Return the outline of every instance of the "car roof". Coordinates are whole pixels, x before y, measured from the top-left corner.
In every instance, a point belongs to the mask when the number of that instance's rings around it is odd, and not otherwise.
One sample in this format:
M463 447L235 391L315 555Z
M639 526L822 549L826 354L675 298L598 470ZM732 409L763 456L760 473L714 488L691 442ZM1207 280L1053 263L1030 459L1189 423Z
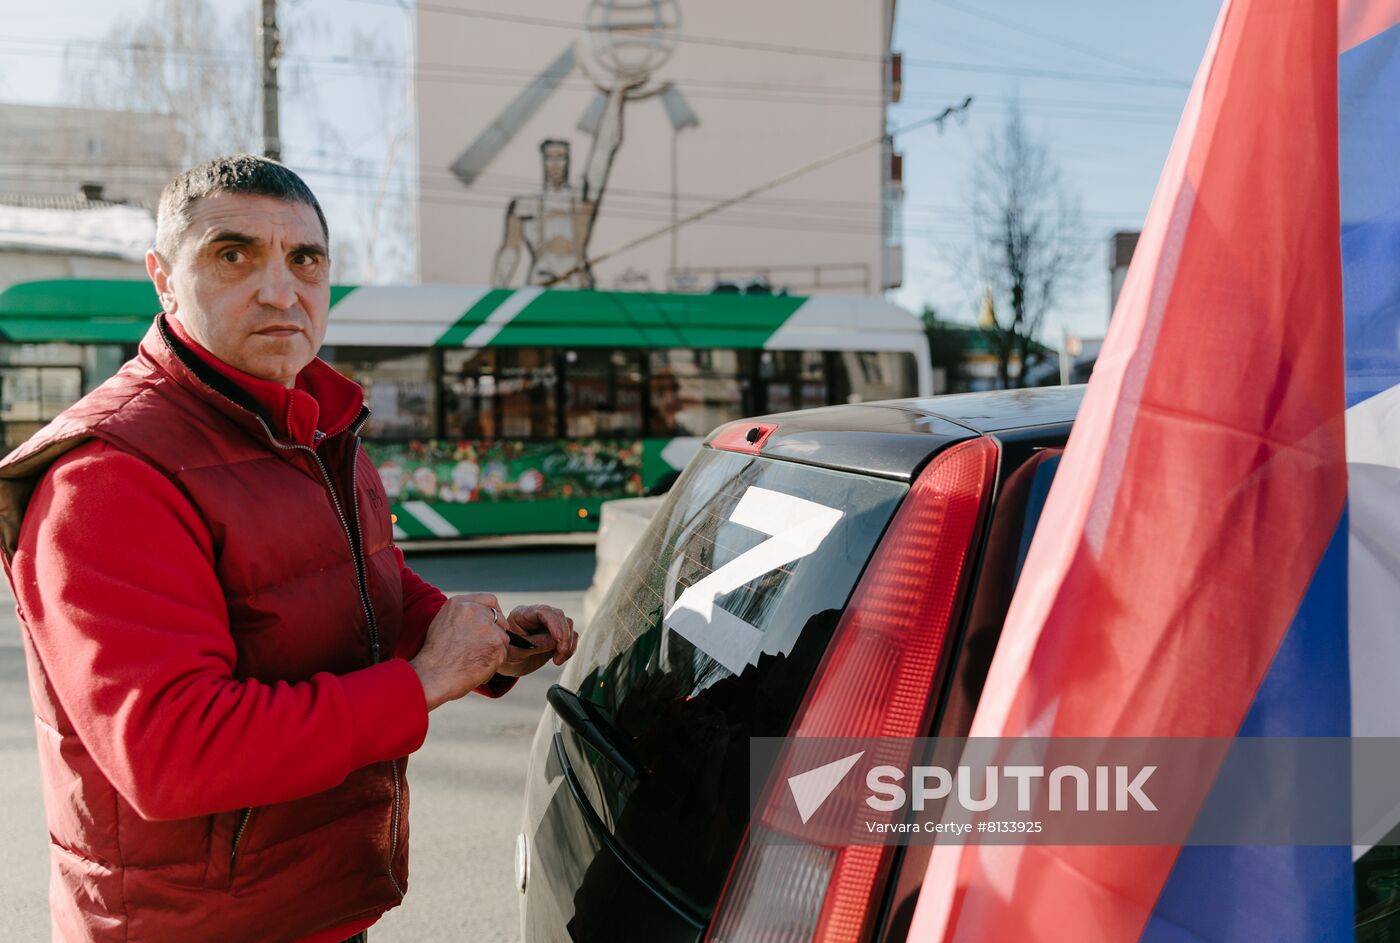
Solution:
M1034 427L1056 427L1067 431L1077 412L1084 393L1084 385L950 395L823 407L761 417L748 421L770 423L776 427L761 447L763 456L848 471L907 480L913 476L931 456L951 444L985 434L995 435Z
M1033 426L1072 422L1077 414L1086 388L1084 384L1075 385L957 394L902 401L909 408L946 418L985 434Z

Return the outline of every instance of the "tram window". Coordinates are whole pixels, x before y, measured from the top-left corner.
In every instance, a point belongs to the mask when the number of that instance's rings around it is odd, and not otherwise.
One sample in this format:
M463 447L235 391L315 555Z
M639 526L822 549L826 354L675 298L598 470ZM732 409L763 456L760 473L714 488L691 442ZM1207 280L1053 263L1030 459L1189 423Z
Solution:
M16 447L40 429L51 419L82 396L82 372L80 368L67 366L2 366L0 370L0 437L8 450Z
M759 375L764 387L767 402L759 408L766 412L781 412L827 405L829 396L823 353L815 351L764 351L760 356Z
M383 348L339 346L323 351L323 357L336 369L363 387L371 415L363 430L366 437L372 439L425 438L432 435L433 402L435 393L429 374L429 357L427 351L406 351L400 348Z
M120 344L76 344L56 342L37 344L0 344L0 444L7 449L17 446L57 415L116 372L127 355Z
M917 365L913 355L906 352L843 351L833 353L829 359L829 376L834 402L841 403L868 402L917 395Z
M83 369L83 394L87 393L115 374L129 357L122 345L110 344L95 345L84 345L82 361Z
M445 432L448 437L459 439L494 439L498 434L496 410L497 351L490 349L449 349L444 352L442 383Z
M0 418L7 422L20 421L47 422L81 397L81 370L75 367L2 367L0 371Z
M749 384L754 352L723 349L679 349L652 350L650 389L651 398L650 435L659 436L687 435L704 436L722 423L740 418L753 412Z
M557 378L553 351L546 349L487 348L483 349L451 349L444 351L442 382L446 436L459 439L492 439L503 436L515 438L548 438L556 436L555 397Z
M642 435L642 361L640 351L591 348L565 351L565 434L571 438L604 437L633 437Z
M84 359L85 346L61 342L39 343L8 344L0 345L0 363L16 366L80 365Z
M497 351L498 370L496 384L501 436L512 438L548 438L557 436L556 411L556 393L558 382L553 350L524 348L520 349L507 349Z

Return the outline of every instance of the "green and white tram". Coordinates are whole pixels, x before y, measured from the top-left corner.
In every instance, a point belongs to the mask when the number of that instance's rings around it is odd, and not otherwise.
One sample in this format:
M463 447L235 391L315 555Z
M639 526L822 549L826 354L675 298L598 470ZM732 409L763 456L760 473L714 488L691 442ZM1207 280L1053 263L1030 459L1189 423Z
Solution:
M665 488L712 428L735 418L820 405L930 394L933 380L927 344L918 320L882 299L836 296L689 295L420 285L333 287L331 319L321 357L363 386L372 414L362 435L393 503L398 537L416 539L592 530L602 501ZM159 306L151 284L143 281L66 280L19 283L0 292L0 431L11 449L130 358Z

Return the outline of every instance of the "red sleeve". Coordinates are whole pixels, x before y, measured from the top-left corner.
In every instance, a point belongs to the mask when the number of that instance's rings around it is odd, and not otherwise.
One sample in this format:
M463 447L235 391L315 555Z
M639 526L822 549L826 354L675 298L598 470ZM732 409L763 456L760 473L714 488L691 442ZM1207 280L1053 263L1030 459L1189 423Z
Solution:
M401 570L403 612L399 643L395 653L399 658L412 659L423 645L428 627L446 601L446 596L439 590L418 576L406 563L401 549L395 548Z
M175 819L290 800L330 789L359 767L413 753L423 742L429 722L421 684L409 663L398 658L342 676L323 672L302 683L239 681L232 676L236 654L229 629L224 597L214 569L210 536L196 512L173 484L142 461L100 443L88 443L58 461L34 492L12 566L16 597L41 665L66 716L103 773L144 818Z
M403 601L403 613L400 638L396 653L399 658L410 659L415 657L423 645L428 627L448 598L439 590L418 576L406 563L401 550L395 547L400 563ZM496 674L491 680L475 689L476 693L492 698L500 697L512 689L517 679Z

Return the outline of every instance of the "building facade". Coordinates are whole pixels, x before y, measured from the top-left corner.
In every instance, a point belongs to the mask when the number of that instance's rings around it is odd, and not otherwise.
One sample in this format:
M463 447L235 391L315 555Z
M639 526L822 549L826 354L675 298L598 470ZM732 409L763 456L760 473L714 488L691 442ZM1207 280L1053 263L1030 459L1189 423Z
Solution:
M85 187L95 199L146 204L153 209L163 186L182 169L180 163L185 144L175 116L170 115L59 106L42 106L0 103L0 193L69 197L79 195Z
M154 211L161 189L179 170L184 143L174 116L70 107L0 104L0 289L19 282L76 278L145 279L144 255L155 239ZM131 351L121 344L83 345L48 341L0 344L0 446L13 448L112 372Z
M415 71L420 151L419 272L422 281L701 292L727 287L877 294L901 282L899 157L884 136L887 106L899 88L890 48L894 0L826 5L818 16L799 5L719 0L541 0L525 9L504 0L447 0L419 13ZM657 230L789 175L793 178L651 239ZM856 152L808 172L796 171L849 148Z

